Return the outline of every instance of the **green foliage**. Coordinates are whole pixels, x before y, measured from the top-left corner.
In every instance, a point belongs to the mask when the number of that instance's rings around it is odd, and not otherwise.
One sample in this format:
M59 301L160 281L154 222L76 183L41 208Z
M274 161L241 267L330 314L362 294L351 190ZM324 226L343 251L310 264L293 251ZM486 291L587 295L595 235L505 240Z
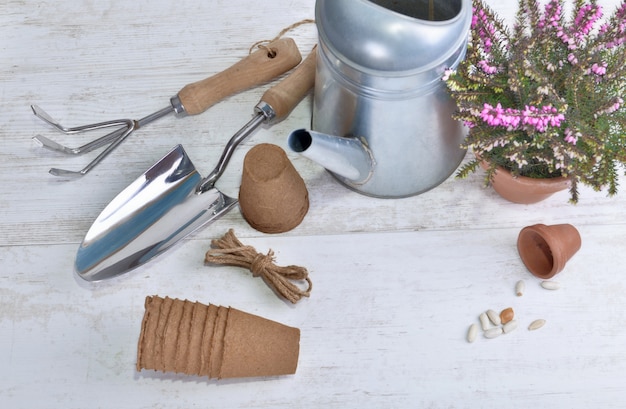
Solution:
M492 163L488 173L487 182L496 166L503 166L515 175L542 178L564 176L571 180L570 201L578 202L578 184L582 183L598 190L606 189L609 195L617 194L620 171L626 163L626 110L624 106L626 87L626 0L609 17L603 18L601 8L596 1L574 0L571 17L565 16L565 0L551 0L542 7L537 0L520 0L514 26L511 30L483 0L473 0L474 13L466 57L454 71L448 72L445 79L450 93L459 107L455 117L470 128L463 147L472 149L476 155ZM457 177L465 177L478 169L478 161L473 160L459 169Z

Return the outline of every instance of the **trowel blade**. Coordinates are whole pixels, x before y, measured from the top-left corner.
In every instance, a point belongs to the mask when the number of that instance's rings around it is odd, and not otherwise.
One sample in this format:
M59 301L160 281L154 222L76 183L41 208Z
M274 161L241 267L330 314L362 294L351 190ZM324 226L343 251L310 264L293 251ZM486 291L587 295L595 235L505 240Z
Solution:
M100 281L125 273L144 264L165 251L185 237L201 227L219 218L237 205L237 200L228 196L213 188L201 193L196 193L196 188L202 179L181 145L177 146L113 199L96 219L87 233L77 252L75 268L79 276L88 281Z

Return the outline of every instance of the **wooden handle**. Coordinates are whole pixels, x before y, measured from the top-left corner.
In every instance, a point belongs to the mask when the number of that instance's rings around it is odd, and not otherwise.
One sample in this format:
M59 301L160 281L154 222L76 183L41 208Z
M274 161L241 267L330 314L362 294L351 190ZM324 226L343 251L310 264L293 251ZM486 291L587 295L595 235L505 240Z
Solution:
M316 45L312 50L307 58L286 78L276 85L265 92L260 100L272 107L275 114L274 122L280 121L289 115L289 114L313 87L315 82L316 58L317 50Z
M267 48L259 49L227 69L206 79L186 85L178 94L180 100L186 113L190 115L200 114L219 101L229 96L267 82L288 71L300 63L302 59L301 55L293 39L289 38L283 38L269 44Z

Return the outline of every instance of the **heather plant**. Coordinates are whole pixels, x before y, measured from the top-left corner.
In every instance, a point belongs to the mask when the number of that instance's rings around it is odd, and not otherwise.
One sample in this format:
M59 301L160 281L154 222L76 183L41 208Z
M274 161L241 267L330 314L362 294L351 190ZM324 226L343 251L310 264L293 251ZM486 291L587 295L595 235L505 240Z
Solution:
M626 110L624 106L626 87L626 0L608 16L603 15L602 7L595 1L576 0L567 4L562 0L551 0L543 5L536 0L519 0L515 24L511 30L482 0L474 0L472 21L466 57L456 70L447 72L445 78L449 90L458 107L455 117L469 127L464 147L472 149L476 156L459 169L457 177L466 177L477 169L481 159L489 163L484 183L489 184L497 167L503 167L515 175L536 178L564 177L570 179L570 201L576 203L579 198L579 183L586 184L597 190L607 189L609 196L617 193L620 174L626 162Z

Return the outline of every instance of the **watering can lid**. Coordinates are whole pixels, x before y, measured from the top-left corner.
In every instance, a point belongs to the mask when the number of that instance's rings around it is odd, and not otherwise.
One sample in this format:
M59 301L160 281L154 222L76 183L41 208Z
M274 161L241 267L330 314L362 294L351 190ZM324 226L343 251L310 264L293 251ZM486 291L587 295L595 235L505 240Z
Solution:
M450 0L445 2L428 0L417 1L365 0L316 0L316 20L321 43L330 49L341 62L358 67L365 71L387 72L392 73L421 72L429 70L447 63L450 58L463 53L466 46L472 15L472 0Z

